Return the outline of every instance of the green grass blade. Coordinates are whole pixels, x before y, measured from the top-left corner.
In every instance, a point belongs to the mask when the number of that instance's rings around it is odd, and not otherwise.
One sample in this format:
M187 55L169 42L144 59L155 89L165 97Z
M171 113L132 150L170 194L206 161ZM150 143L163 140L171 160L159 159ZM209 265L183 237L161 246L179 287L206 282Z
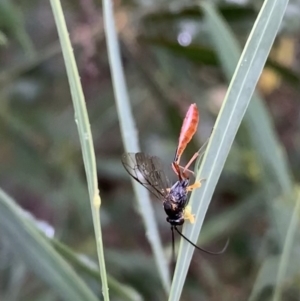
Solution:
M14 37L18 41L26 55L28 59L33 59L36 54L33 43L30 37L27 33L25 29L25 24L24 26L25 21L23 17L23 13L18 7L18 6L11 1L7 0L0 1L0 11L1 29L4 29L9 37Z
M104 15L105 31L108 49L109 59L117 108L119 117L123 142L126 152L138 152L140 149L139 145L133 117L131 112L129 99L122 65L121 61L118 41L114 21L112 2L109 0L103 0ZM147 233L147 237L150 243L158 269L165 291L169 293L170 283L170 279L167 261L164 255L163 250L158 231L157 225L149 195L145 188L132 179L134 190L140 209L140 213L143 219Z
M69 262L78 270L96 279L100 280L99 277L98 266L92 261L86 262L86 260L82 260L82 257L76 253L68 247L55 239L51 239L51 243L57 251L61 255ZM123 284L119 282L114 278L108 274L107 276L108 282L109 287L111 292L125 301L142 301L143 299L141 295L137 291L131 287Z
M300 192L298 187L297 198L293 211L293 212L288 228L281 258L280 258L278 270L276 283L273 300L278 301L282 300L283 283L286 279L286 275L289 263L293 265L291 258L292 258L292 248L294 244L296 233L298 229L299 225L300 201Z
M98 300L94 294L78 276L72 268L58 254L42 235L29 223L20 209L9 196L0 189L0 225L1 233L8 237L9 242L13 249L34 273L54 290L55 290L60 297L59 299L69 301L80 301L85 300L96 301Z
M82 151L87 181L92 213L97 249L100 272L102 283L102 291L104 296L104 300L108 301L109 297L107 280L101 229L100 215L99 211L101 203L97 180L97 175L96 162L92 136L86 106L75 59L65 21L61 5L59 0L50 0L62 48L62 51L67 71L75 113L75 121L77 124Z
M257 276L251 293L247 301L269 300L273 300L271 298L271 292L270 288L275 288L276 291L275 285L279 285L284 288L286 288L288 283L292 283L298 278L299 272L299 267L298 263L299 261L297 252L293 252L289 258L289 264L285 268L285 278L280 280L282 281L276 284L280 264L280 260L281 260L280 256L274 255L268 257L262 264ZM263 294L267 292L269 292L268 297ZM286 298L283 298L279 300L286 300ZM261 298L262 295L266 298Z
M261 265L256 277L251 293L248 299L250 301L258 300L261 295L272 287L273 289L269 295L273 294L273 300L277 301L280 300L284 300L282 294L286 293L287 283L293 283L298 276L299 272L298 256L299 252L299 227L300 191L298 186L294 193L296 200L295 202L288 202L280 196L277 198L272 200L274 204L273 207L277 207L276 208L280 214L274 217L278 219L278 224L284 224L283 228L284 236L283 246L281 255L271 255L265 258ZM270 296L268 300L272 300Z
M278 0L266 0L255 23L247 42L236 69L214 128L201 166L196 179L205 178L202 189L194 190L190 199L192 210L196 216L196 221L194 225L186 223L184 227L183 232L191 241L197 241L211 198L239 126L249 104L256 85L280 25L288 1ZM177 263L170 293L169 301L179 301L194 248L185 241L181 240ZM211 4L204 2L203 7L206 11L211 8Z
M274 195L282 193L287 195L291 193L293 185L287 161L281 149L280 144L273 128L270 116L266 109L263 101L255 91L244 119L244 123L247 128L252 147L253 147L258 155L263 167L262 171L266 177L264 179L268 178L268 182L272 184ZM229 82L233 74L241 53L240 47L232 32L225 22L213 7L203 5L203 9L205 13L205 18L216 50L225 74ZM273 149L272 156L270 156L270 149ZM277 189L273 189L276 182Z
M55 239L46 237L44 233L38 228L38 220L16 205L12 199L6 196L3 191L4 198L2 198L0 193L0 210L1 208L1 201L4 205L8 204L13 212L20 215L24 219L19 222L14 222L16 228L21 222L23 222L28 224L34 231L38 233L37 244L39 244L39 236L52 248L53 246L53 252L60 258L61 255L69 265L71 263L73 268L81 274L90 276L92 278L100 281L99 268L95 262L82 257L82 254L78 254L65 245ZM108 274L107 277L110 290L113 294L125 301L142 301L143 299L141 295L133 288L118 281ZM27 260L26 254L21 254L26 256L21 256L25 263L29 264L29 269L31 262ZM40 258L45 257L47 262L48 253L44 252L39 255ZM4 233L8 235L10 234L6 230L6 226L0 228L5 230ZM9 241L14 247L14 240L9 239ZM21 244L25 242L20 240ZM32 235L30 231L28 235ZM60 261L56 264L60 265ZM38 270L38 266L34 268ZM40 270L44 273L43 269ZM0 213L0 219L1 217L1 211Z
M268 277L267 269L272 261L266 260L261 269L258 276L249 300L255 300L258 293L268 285L272 285L275 287L274 300L278 300L281 293L282 286L284 281L288 276L286 271L288 267L290 256L290 252L286 246L287 242L287 235L291 234L293 225L291 217L294 215L292 209L285 222L281 222L275 217L274 212L278 212L281 216L282 211L275 209L274 196L280 195L285 196L289 196L293 194L293 185L288 167L288 164L275 133L271 123L271 119L265 107L264 103L255 92L251 103L245 116L244 123L247 127L249 136L251 140L251 146L259 156L260 163L263 176L262 181L265 187L268 183L272 183L272 189L265 189L266 199L272 200L272 202L268 202L270 210L270 221L273 225L274 229L277 229L278 246L283 246L282 255L278 265L280 267L273 272L274 277ZM220 30L224 27L219 17L215 11L211 10L207 18L214 42L226 74L228 79L233 73L233 65L238 61L239 47L230 30L223 30L220 35ZM272 148L272 156L269 155ZM229 47L224 47L224 45L229 45Z
M274 196L282 195L282 198L293 195L293 185L286 157L282 151L280 144L273 129L271 119L265 107L264 103L257 93L254 93L251 103L245 116L244 122L251 140L251 147L257 152L261 168L262 179L265 189L265 199L273 200L268 203L269 207L270 222L276 230L278 243L279 247L283 246L281 259L277 265L280 267L273 272L273 277L268 277L268 268L275 262L267 260L261 268L249 300L254 300L259 292L268 285L272 285L275 287L274 300L279 300L283 283L289 273L286 272L289 263L291 246L287 241L290 234L294 239L293 226L293 221L294 211L292 209L283 223L276 216L276 212L283 217L282 210L278 209L274 202ZM215 11L212 9L208 10L207 19L213 40L223 67L228 80L234 72L234 66L238 61L240 50L237 42L233 35ZM267 188L268 183L272 183L272 189ZM270 156L270 150L272 150L272 156ZM285 247L288 243L289 247Z

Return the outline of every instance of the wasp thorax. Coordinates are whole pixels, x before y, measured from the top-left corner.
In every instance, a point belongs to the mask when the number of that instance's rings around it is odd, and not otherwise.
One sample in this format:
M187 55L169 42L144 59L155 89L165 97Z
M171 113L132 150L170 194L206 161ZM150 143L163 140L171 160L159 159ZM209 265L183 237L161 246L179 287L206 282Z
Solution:
M187 199L188 195L187 188L189 184L189 180L188 179L184 179L186 180L178 181L171 187L169 195L173 203L177 204L178 207L182 207L183 208L185 207L187 203Z

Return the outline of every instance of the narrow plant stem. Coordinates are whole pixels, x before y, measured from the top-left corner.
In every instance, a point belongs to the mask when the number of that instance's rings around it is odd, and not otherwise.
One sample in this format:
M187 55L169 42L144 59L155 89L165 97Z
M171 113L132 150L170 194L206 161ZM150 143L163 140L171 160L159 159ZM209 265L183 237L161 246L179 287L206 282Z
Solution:
M287 232L286 238L284 244L282 255L279 264L278 272L273 301L280 301L281 299L284 278L286 274L287 268L291 254L292 246L293 248L294 238L298 227L300 207L300 191L298 190L297 194L297 198L291 219Z
M106 40L107 40L108 54L110 65L116 102L120 124L121 131L124 147L127 152L139 152L140 149L138 141L137 132L135 128L134 121L131 111L124 73L121 61L119 46L117 35L114 22L113 8L111 0L103 0L104 20ZM147 233L147 237L151 246L159 273L166 293L168 293L170 288L170 279L168 265L163 250L154 213L149 196L145 189L138 183L132 180L135 193L139 206L141 215L143 219Z
M105 301L109 301L109 297L107 279L104 256L99 208L101 203L97 181L96 162L92 137L85 101L81 85L77 67L67 29L60 1L58 0L50 0L57 27L67 71L75 113L75 121L77 125L79 134L87 180L89 194L91 205L94 229L95 233L98 258L102 283L102 290Z

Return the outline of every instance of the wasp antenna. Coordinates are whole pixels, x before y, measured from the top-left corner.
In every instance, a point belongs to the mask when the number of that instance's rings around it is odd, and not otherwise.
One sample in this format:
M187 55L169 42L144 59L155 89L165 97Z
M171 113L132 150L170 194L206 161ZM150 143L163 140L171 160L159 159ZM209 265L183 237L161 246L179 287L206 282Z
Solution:
M174 226L174 227L178 234L182 237L197 249L204 252L205 253L212 255L219 255L223 254L226 250L229 244L229 237L227 240L225 245L222 250L218 252L214 252L206 250L198 246L191 241L184 235L180 232L176 226Z

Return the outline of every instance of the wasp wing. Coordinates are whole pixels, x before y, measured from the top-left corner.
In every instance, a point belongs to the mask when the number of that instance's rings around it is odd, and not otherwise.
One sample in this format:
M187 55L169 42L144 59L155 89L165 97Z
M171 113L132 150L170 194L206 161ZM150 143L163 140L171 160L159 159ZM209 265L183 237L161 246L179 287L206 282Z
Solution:
M140 152L141 153L126 153L122 155L122 163L127 172L137 181L146 188L152 193L160 200L164 200L168 193L169 183L167 178L162 168L161 160L157 157L148 155Z

